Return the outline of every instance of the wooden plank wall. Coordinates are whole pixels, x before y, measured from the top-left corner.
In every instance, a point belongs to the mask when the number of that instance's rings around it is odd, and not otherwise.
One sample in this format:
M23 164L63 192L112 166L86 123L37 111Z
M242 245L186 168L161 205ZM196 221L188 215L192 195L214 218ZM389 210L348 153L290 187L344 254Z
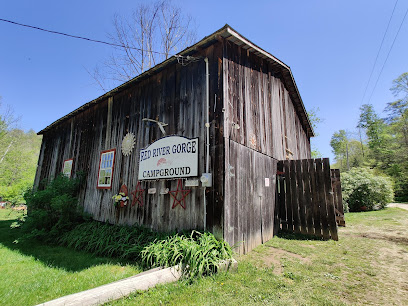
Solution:
M335 215L335 204L332 186L329 159L325 158L323 159L291 160L279 161L278 166L278 171L285 173L281 176L284 178L278 189L279 197L279 216L283 230L321 237L324 239L329 239L338 240L337 226Z
M224 239L231 245L236 246L236 251L241 254L245 254L258 245L267 241L273 237L274 224L275 195L277 160L242 145L230 139L226 144L225 163L225 183L224 218Z
M306 159L311 157L310 140L301 122L293 104L288 91L279 77L279 75L275 75L269 63L246 50L230 42L226 42L224 54L224 88L225 106L224 137L231 139L238 143L280 160L288 159Z
M137 207L114 208L112 196L118 193L122 184L126 184L130 193L137 185L138 162L139 150L161 137L162 133L156 125L146 125L141 119L148 118L159 120L169 124L165 129L168 135L180 135L191 138L199 137L199 161L198 174L205 172L204 156L205 150L205 63L203 59L186 66L173 64L130 87L121 90L44 133L43 142L40 156L41 164L37 171L36 179L37 187L41 180L54 178L62 170L63 160L70 158L74 159L74 174L83 171L88 174L80 195L80 202L89 213L97 220L121 224L139 224L161 231L192 229L203 229L205 224L203 187L190 187L191 193L186 197L186 210L179 206L172 209L173 200L169 194L160 194L161 189L177 190L177 180L144 182L141 187L146 190L143 196L144 207ZM102 190L96 188L97 182L100 151L116 148L116 155L112 189ZM215 185L208 197L214 201L207 202L210 216L215 218L211 223L212 227L222 227L222 203L218 199L223 197L223 176L215 178ZM222 101L214 105L216 94L222 98L219 87L223 85L214 77L211 81L210 109L215 111L210 113L210 120L219 120L222 113ZM222 57L222 47L209 46L201 55L210 57L210 73L216 77ZM129 131L136 136L136 144L130 156L123 156L121 152L121 143L123 138ZM223 166L223 148L220 148L220 138L211 136L211 142L218 147L213 149L214 153L222 151L220 158L212 157L210 169L214 169L214 165ZM218 133L221 124L215 122L212 128L212 133ZM156 194L147 194L147 188L156 188Z
M338 169L331 169L331 178L333 190L334 194L333 194L335 206L336 217L336 221L339 226L345 226L344 210L343 206L342 197L342 191L341 187L340 170Z

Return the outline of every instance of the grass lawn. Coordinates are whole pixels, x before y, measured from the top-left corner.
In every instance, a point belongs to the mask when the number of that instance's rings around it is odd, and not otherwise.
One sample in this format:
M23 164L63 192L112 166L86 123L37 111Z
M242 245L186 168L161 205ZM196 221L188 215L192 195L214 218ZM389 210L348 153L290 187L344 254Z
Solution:
M18 229L10 229L10 225L22 212L13 211L8 209L0 209L0 305L33 305L44 302L63 296L92 288L137 274L142 270L140 267L109 258L97 257L90 254L76 251L63 247L43 245L35 241L25 241L17 243L12 243L21 235Z
M381 304L408 305L408 211L397 208L389 208L382 211L346 214L346 228L340 228L339 241L308 240L296 235L282 235L273 239L244 256L237 258L239 262L238 272L207 277L195 281L191 284L184 282L163 285L145 292L139 292L120 300L110 303L110 305L154 305L158 304L183 305L222 304L233 305L239 304L310 305ZM0 280L2 285L0 289L0 305L32 305L108 283L134 274L140 271L139 267L110 259L98 257L64 248L42 245L35 241L12 243L20 234L18 229L10 229L10 225L19 213L9 210L0 210Z
M345 214L347 227L339 229L339 241L306 240L294 235L286 235L274 238L265 244L258 247L249 254L238 258L239 266L237 273L224 274L203 278L191 284L181 282L160 286L145 292L136 293L126 298L110 303L110 305L154 305L158 304L183 305L225 305L243 305L262 304L285 305L330 305L365 304L408 305L408 211L397 208L388 208L383 211Z

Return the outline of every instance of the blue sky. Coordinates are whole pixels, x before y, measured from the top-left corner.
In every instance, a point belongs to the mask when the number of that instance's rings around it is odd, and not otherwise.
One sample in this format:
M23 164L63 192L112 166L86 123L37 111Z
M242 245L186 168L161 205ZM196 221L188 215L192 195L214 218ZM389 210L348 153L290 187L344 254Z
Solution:
M220 28L227 23L241 34L290 66L307 110L319 108L318 116L325 120L317 129L319 136L312 141L325 157L334 158L329 144L333 132L343 129L353 132L358 121L360 104L367 103L372 92L371 102L378 112L382 112L387 103L395 100L390 91L392 80L408 70L408 16L403 25L373 93L373 87L408 6L408 1L399 0L387 35L364 100L363 96L374 61L394 6L395 0L323 0L295 1L289 0L261 1L174 1L196 20L198 40ZM0 22L0 94L3 104L12 105L16 115L21 115L20 127L26 130L31 128L38 131L85 103L103 94L87 72L105 59L113 50L108 46L59 36ZM0 18L76 35L107 41L107 33L112 31L112 18L114 13L127 14L141 1L118 0L114 1L97 0L79 1L17 0L0 2Z

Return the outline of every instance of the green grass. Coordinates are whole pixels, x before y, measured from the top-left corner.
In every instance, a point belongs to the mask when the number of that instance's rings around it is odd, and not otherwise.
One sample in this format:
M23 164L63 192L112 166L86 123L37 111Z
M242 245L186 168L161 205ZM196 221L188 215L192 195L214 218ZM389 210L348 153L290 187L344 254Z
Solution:
M408 305L408 231L408 211L396 208L389 208L381 211L346 214L346 228L340 228L338 241L309 240L297 235L281 235L258 247L248 254L237 258L239 262L238 272L204 277L192 282L180 281L176 283L159 286L146 292L139 292L109 304L114 305L154 305L162 303L172 305L237 305L269 304L276 305L307 305L388 304ZM34 241L25 241L14 245L13 241L19 236L19 229L10 229L10 225L18 214L9 210L0 210L0 262L1 267L0 280L2 284L0 291L0 305L32 305L123 278L139 272L140 268L126 263L75 251L67 248L42 245Z
M181 282L160 286L145 292L140 292L109 304L113 305L150 305L155 304L184 305L249 305L258 304L287 305L307 305L388 304L408 305L408 212L394 207L380 211L346 214L347 227L339 229L339 241L306 240L302 237L294 235L283 235L276 237L244 256L238 257L239 265L238 272L234 273L216 275L199 279L192 284Z
M0 305L34 305L63 296L92 288L137 274L142 271L141 267L127 262L104 257L95 256L88 253L76 251L65 247L44 245L36 241L25 241L15 242L21 235L18 229L10 229L10 225L22 213L6 209L0 209L0 284Z

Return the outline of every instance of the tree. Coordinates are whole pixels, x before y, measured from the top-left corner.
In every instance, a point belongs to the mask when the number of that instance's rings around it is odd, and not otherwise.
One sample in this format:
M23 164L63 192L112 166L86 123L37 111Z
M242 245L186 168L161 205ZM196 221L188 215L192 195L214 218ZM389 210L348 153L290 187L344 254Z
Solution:
M388 114L386 121L392 125L397 133L403 140L403 144L408 148L408 73L404 73L397 78L398 79L393 80L393 85L390 90L391 90L395 97L401 97L401 98L393 102L388 103L385 110Z
M389 102L384 110L387 114L386 118L381 118L375 111L373 105L369 104L365 104L360 107L360 116L357 127L365 132L366 140L365 142L360 135L360 151L358 148L358 141L353 139L349 139L344 131L341 130L333 135L330 143L336 156L336 161L340 164L339 167L343 168L345 152L348 156L350 168L365 166L375 170L377 173L384 174L392 178L394 185L395 196L397 200L404 201L408 201L408 72L402 74L392 82L391 91L398 100Z
M369 157L372 161L372 166L378 167L383 170L387 169L392 165L394 153L393 154L395 144L393 140L394 136L388 124L382 119L378 115L371 104L364 104L361 108L360 119L357 127L364 129L368 139Z
M316 137L319 135L317 131L318 127L318 125L324 121L323 119L318 116L319 108L312 108L311 110L307 112L310 122L315 134L315 138ZM321 158L322 156L321 152L318 150L316 146L312 143L311 153L311 157L314 158Z
M0 140L0 147L4 143L11 143L8 152L4 155L1 163L0 164L0 195L4 200L9 201L14 204L24 203L23 197L25 190L26 190L32 187L36 170L41 142L41 137L37 136L35 132L31 130L26 133L24 131L17 129L13 129L8 132L7 136Z
M331 138L330 144L332 148L332 152L335 154L335 158L337 163L340 163L340 169L343 170L345 165L344 164L345 159L347 163L346 165L348 166L344 169L349 169L348 156L348 141L347 134L345 130L340 130L337 132L335 132Z
M1 164L13 145L14 140L9 133L12 128L14 128L19 120L19 118L15 117L12 108L8 106L3 107L1 102L2 98L0 95L0 164Z
M360 141L356 139L352 138L354 133L351 133L344 130L340 130L334 133L331 139L330 144L332 148L332 152L335 154L336 163L332 166L338 168L342 171L348 171L352 168L357 167L361 167L365 164L364 149L365 145Z
M173 53L175 53L192 44L195 39L195 31L192 27L192 18L183 14L182 8L172 4L170 0L161 0L153 3L145 4L139 4L129 17L115 15L113 19L114 32L109 35L110 40L116 44L123 45L123 48L116 48L116 52L109 57L102 65L95 68L91 75L105 92L108 80L118 83L122 83L129 80L160 62L168 58Z

